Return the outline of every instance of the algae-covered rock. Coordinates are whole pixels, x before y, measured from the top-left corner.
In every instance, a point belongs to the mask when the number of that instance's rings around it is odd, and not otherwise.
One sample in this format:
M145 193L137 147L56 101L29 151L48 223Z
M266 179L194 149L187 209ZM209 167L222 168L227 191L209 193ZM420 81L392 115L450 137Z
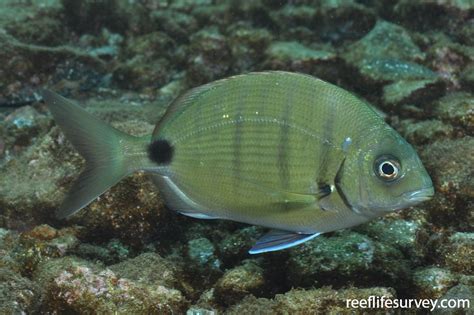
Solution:
M162 257L155 253L150 252L148 253L144 253L136 257L108 267L120 277L129 279L139 283L141 283L152 286L156 286L160 285L169 288L173 288L181 290L189 291L190 289L189 285L184 278L184 272L180 266Z
M252 295L247 295L241 302L234 305L229 308L225 313L227 315L252 314L271 315L276 314L276 307L277 303L273 299L261 298L257 298Z
M323 41L330 42L339 46L359 39L368 33L374 26L377 20L374 11L355 1L338 1L330 0L328 1L319 1L315 3L320 5L320 9L315 19L316 29L319 36Z
M360 65L366 62L368 58L373 59L379 58L383 60L391 59L394 60L401 60L415 62L425 59L425 55L414 42L408 32L400 26L384 21L379 21L375 26L368 34L358 41L348 46L344 58L355 65Z
M97 1L91 0L80 1L68 0L61 0L65 21L70 28L79 33L96 32L106 27L112 31L120 32L124 32L128 25L127 13L118 0L101 0Z
M452 41L451 38L441 33L435 33L436 35L431 39L432 43L428 47L426 53L432 69L442 76L444 80L454 87L460 87L460 78L461 74L468 66L468 65L474 61L474 47L463 45L457 42Z
M47 225L39 225L30 231L20 234L19 246L14 250L16 259L20 267L23 274L31 275L38 264L50 259L65 256L72 249L77 246L78 240L76 236L77 230L73 228L66 228L59 230L57 230Z
M231 52L226 39L216 28L200 30L191 37L190 49L188 58L187 75L188 82L192 86L197 85L212 81L223 77L229 73L232 58L231 57Z
M438 251L442 256L447 267L453 271L470 275L474 274L474 262L472 258L474 255L474 233L458 232L450 236L448 240Z
M436 193L432 201L425 205L429 211L431 221L437 225L442 226L460 227L466 229L470 229L474 224L474 215L472 210L474 206L474 185L472 167L474 160L474 156L471 151L474 146L474 138L466 136L458 139L447 139L436 141L426 146L420 153L421 158L425 165L433 180Z
M459 280L457 275L452 273L448 270L443 269L438 267L428 267L416 270L413 276L415 289L416 291L415 296L420 299L432 299L439 298L443 295L452 287L457 284Z
M465 67L465 68L460 75L460 79L462 84L465 89L474 92L474 62Z
M345 47L343 55L344 60L354 67L358 69L361 77L360 82L354 81L351 83L357 86L373 86L378 87L386 83L402 81L402 87L396 86L390 88L389 99L384 95L385 102L396 103L409 96L416 89L420 89L420 82L430 81L432 84L436 83L437 75L427 67L420 63L425 60L426 55L417 45L413 40L408 32L400 26L384 21L379 21L369 33L356 42ZM418 80L417 88L413 87L412 80Z
M419 1L401 0L396 4L394 14L397 14L399 20L405 24L418 31L431 31L434 29L438 29L449 28L457 26L466 20L469 13L474 11L474 6L471 0L429 0Z
M112 79L122 88L131 89L157 88L162 86L170 81L174 71L170 66L171 57L174 63L178 63L183 62L182 58L182 54L179 53L176 41L163 32L153 32L148 34L128 39L126 46L121 53L125 61L117 66L113 73Z
M248 251L256 241L259 237L262 232L258 227L254 226L237 230L232 233L228 234L219 244L219 251L221 256L225 263L232 264L236 261L240 261L249 256Z
M0 55L0 60L8 60L8 63L4 63L0 64L1 86L0 94L5 92L3 90L7 84L20 80L31 82L30 80L35 74L40 74L40 77L33 81L33 86L35 81L39 81L43 78L42 74L50 73L60 61L69 60L77 60L101 69L103 62L99 59L85 52L70 46L59 46L53 47L23 43L6 32L0 31L0 44L2 48Z
M111 265L122 261L126 259L130 256L130 251L129 247L123 244L117 239L111 239L107 244L100 246L95 244L85 243L81 243L76 247L71 250L70 253L80 258L89 260L94 261L99 261L107 265Z
M41 114L33 107L29 106L24 106L17 109L5 117L4 124L0 125L0 133L2 134L4 144L3 153L5 156L5 162L13 158L19 154L25 149L33 144L37 140L47 132L51 125L51 118Z
M149 285L121 277L109 269L104 269L102 266L78 259L68 257L48 261L40 265L32 278L43 284L41 308L43 312L106 313L122 312L136 314L170 314L183 312L187 307L187 302L180 291L160 285Z
M370 299L369 297L383 297L387 299L394 299L396 296L391 288L376 287L367 289L353 288L338 291L326 288L308 290L294 289L284 294L277 294L273 300L261 298L257 299L253 296L249 296L229 309L225 314L323 314L353 314L355 309L350 306L352 300Z
M436 141L438 139L442 139L451 138L454 134L454 129L452 125L442 122L441 120L433 119L421 121L417 121L414 119L406 119L401 121L400 120L400 125L397 129L405 138L409 143L414 144L421 145Z
M429 102L443 95L444 93L444 83L437 79L423 79L425 80L398 81L394 83L384 86L383 91L383 99L384 103L391 106L403 103L408 103L421 104Z
M215 247L213 243L207 238L202 237L190 240L187 245L187 256L191 264L196 268L202 272L206 272L208 276L220 274L221 262L217 256Z
M151 22L155 29L165 32L174 39L182 41L188 41L191 34L195 33L198 29L198 24L195 18L191 15L175 10L168 10L156 10L151 12L150 16Z
M341 73L344 69L342 64L336 53L333 52L331 48L325 46L313 49L295 41L283 42L276 41L269 46L266 52L267 58L264 64L265 68L279 70L295 71L297 72L308 73L329 81L336 81L339 73Z
M59 188L63 180L75 169L77 158L73 155L69 146L63 144L65 139L58 129L54 128L28 148L18 157L9 161L1 166L0 187L0 204L3 211L0 215L0 220L3 226L10 227L27 227L36 219L40 222L48 222L47 217L51 218L58 204L63 190Z
M416 63L396 59L378 58L372 59L364 59L361 65L360 70L362 74L376 81L388 81L411 80L431 79L435 79L439 76L428 68Z
M284 25L283 29L290 30L296 27L305 27L310 28L314 25L314 20L318 11L317 6L306 5L302 5L296 6L292 4L287 4L276 10L270 12L270 16L275 24Z
M229 40L229 44L232 55L234 59L232 66L236 72L247 72L255 69L258 64L262 62L265 57L264 53L274 36L266 29L262 28L254 28L244 24L234 24L227 29Z
M440 298L449 301L447 300L452 300L456 301L455 307L451 308L438 308L433 311L433 314L457 314L470 314L474 300L474 289L472 285L459 284L449 290L446 294Z
M306 286L330 284L334 286L346 285L354 281L361 283L377 283L382 276L385 284L394 285L398 284L404 286L403 281L409 276L409 264L399 249L387 243L382 243L355 232L347 231L341 231L330 237L319 237L312 241L303 244L290 250L290 257L288 263L288 277L291 284L299 286Z
M474 135L474 95L469 93L459 92L455 93L449 94L435 102L432 109L433 114L445 121L450 123L454 126L464 129L467 135Z
M426 249L426 242L428 238L428 232L426 228L426 222L421 219L415 220L409 220L386 218L382 218L384 219L374 220L355 229L369 236L373 239L384 244L388 244L400 250L412 261L420 260L424 257Z
M38 286L30 280L21 276L9 269L0 267L0 314L25 314L34 312L38 299Z
M225 272L223 276L218 280L215 286L215 297L221 304L228 305L234 304L247 295L251 294L256 295L261 295L265 287L264 270L255 262L250 260L245 262L240 266L238 266Z

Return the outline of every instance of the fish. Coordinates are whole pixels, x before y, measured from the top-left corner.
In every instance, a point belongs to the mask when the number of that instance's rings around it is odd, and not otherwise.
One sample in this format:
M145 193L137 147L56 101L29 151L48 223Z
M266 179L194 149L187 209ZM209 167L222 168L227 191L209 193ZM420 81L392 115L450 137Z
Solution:
M268 71L243 74L219 80L191 89L173 100L151 135L140 137L131 136L106 124L69 100L49 90L43 91L43 97L57 123L75 148L86 160L85 168L56 212L58 218L67 218L83 208L126 176L138 171L143 171L150 174L168 208L190 217L201 219L225 219L269 228L269 232L261 237L249 251L250 255L289 248L310 240L321 234L358 225L391 212L413 206L430 199L435 194L432 181L413 147L383 119L369 104L342 88L309 75L282 71Z

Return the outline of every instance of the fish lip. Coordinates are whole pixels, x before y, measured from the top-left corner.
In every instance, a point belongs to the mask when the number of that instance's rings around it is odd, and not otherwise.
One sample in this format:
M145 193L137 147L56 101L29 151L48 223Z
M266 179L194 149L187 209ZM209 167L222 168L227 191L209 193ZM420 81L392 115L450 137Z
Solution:
M417 203L431 199L434 195L434 189L431 185L431 187L428 187L413 191L406 192L402 194L403 199L411 203Z

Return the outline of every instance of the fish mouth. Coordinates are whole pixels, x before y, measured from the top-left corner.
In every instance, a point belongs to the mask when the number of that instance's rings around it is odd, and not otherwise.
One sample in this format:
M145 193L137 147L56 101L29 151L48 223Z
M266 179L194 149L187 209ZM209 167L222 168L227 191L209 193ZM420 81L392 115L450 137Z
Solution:
M434 195L434 189L431 185L431 187L429 187L418 190L407 192L402 194L403 199L407 202L411 204L416 204L431 199Z

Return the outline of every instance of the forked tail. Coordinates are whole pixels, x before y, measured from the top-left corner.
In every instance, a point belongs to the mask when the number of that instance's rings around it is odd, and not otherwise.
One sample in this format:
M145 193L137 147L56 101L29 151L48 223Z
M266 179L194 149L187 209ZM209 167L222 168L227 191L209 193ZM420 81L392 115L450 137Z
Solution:
M147 147L151 137L135 137L124 133L106 124L68 100L51 91L43 91L43 97L53 115L56 122L61 128L76 149L86 159L86 167L74 184L66 198L56 213L58 218L66 218L83 208L126 176L140 169L145 169L150 162L147 156Z

